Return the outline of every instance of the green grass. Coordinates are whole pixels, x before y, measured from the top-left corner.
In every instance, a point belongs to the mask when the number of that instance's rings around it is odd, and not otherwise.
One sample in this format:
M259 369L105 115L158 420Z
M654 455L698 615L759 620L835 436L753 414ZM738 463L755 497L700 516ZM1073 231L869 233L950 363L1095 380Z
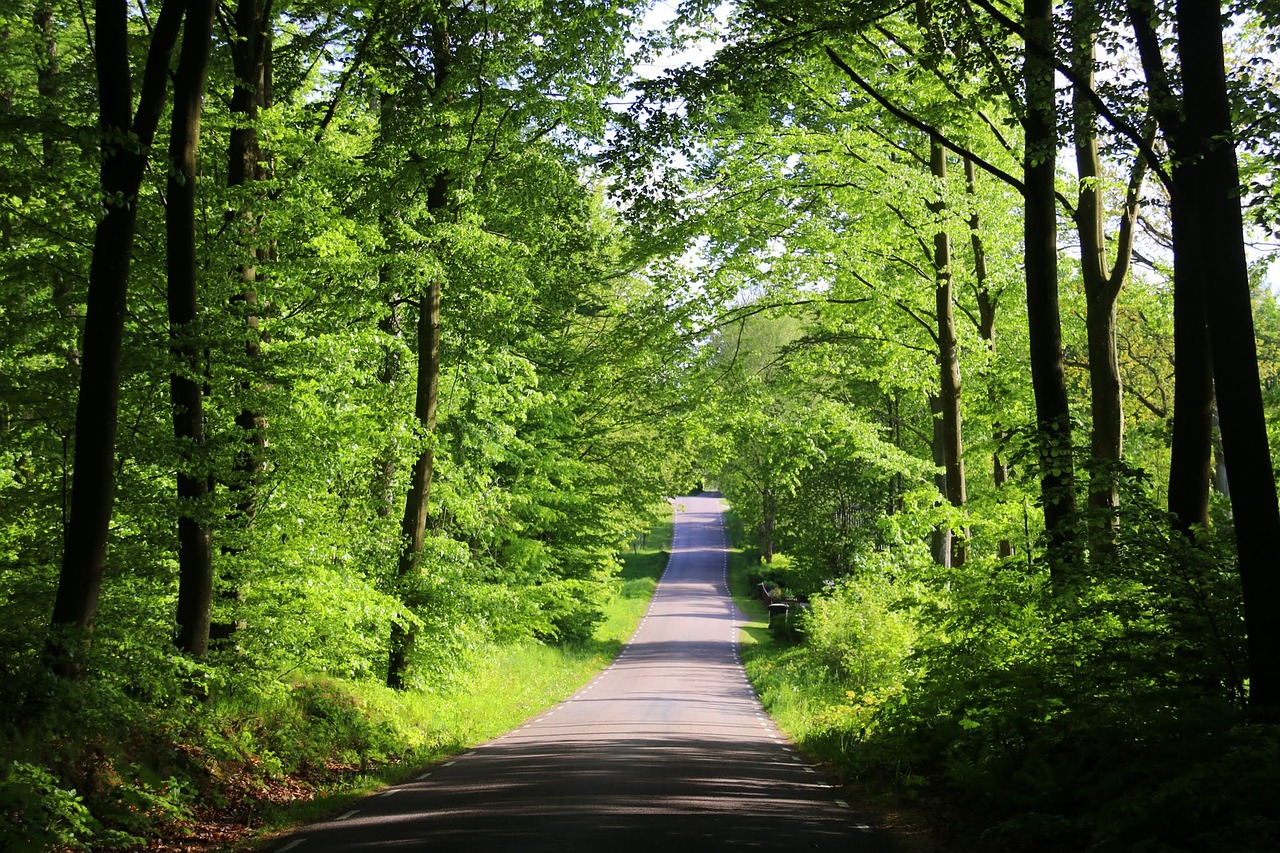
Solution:
M782 730L806 752L827 764L840 765L845 757L843 738L834 743L831 735L839 729L839 718L848 706L847 698L841 689L821 672L812 667L805 649L794 636L784 636L769 628L767 610L757 595L757 586L764 569L752 551L742 547L743 535L740 525L730 510L727 527L730 545L728 566L730 591L739 607L749 618L741 627L740 641L743 662L748 678L766 710ZM776 555L775 560L785 565L785 555Z

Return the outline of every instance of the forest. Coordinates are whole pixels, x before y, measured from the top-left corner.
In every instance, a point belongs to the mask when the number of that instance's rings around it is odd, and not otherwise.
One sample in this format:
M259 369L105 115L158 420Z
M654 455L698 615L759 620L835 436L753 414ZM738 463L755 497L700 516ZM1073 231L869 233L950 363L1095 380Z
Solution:
M163 836L214 845L248 836L200 836L212 804L250 834L272 804L314 798L479 738L453 703L502 661L514 661L491 692L520 720L515 686L573 673L618 646L616 612L651 586L671 497L704 488L724 491L738 534L737 581L775 584L809 605L803 618L744 650L748 672L766 705L799 744L872 792L930 813L954 850L1268 850L1280 849L1280 507L1271 454L1280 447L1280 184L1280 4L1207 0L737 0L355 0L11 0L0 11L0 831L20 849L138 849Z

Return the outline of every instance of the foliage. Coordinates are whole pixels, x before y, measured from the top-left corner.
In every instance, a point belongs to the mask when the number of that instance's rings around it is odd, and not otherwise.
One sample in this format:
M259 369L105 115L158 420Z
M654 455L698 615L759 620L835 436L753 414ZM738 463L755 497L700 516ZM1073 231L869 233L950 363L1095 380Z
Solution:
M206 701L178 694L162 704L121 682L125 673L83 683L41 719L42 728L5 742L5 773L0 779L0 830L32 852L54 848L125 849L158 837L174 838L216 831L221 838L243 838L255 831L288 823L313 801L343 796L401 777L442 756L504 732L578 688L613 656L638 623L665 565L672 527L669 509L663 522L636 540L640 544L620 556L620 575L610 583L617 593L604 604L607 625L574 643L551 645L529 641L478 644L465 651L450 673L427 690L395 692L372 680L293 670L264 680L260 671L223 674L223 666L211 666L203 675L225 679ZM156 674L134 673L138 686L156 679ZM15 732L17 718L5 722Z

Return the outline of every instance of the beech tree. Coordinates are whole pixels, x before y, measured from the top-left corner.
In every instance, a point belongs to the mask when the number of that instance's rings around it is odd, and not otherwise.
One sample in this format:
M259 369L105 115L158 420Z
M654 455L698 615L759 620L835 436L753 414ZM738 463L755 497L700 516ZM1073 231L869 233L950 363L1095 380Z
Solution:
M102 0L96 4L94 28L102 146L101 197L104 211L95 232L86 310L80 387L77 408L70 509L65 528L61 576L51 618L50 663L59 671L70 676L76 669L77 644L84 642L96 616L114 497L115 447L120 387L120 362L129 274L139 203L138 193L148 161L148 151L166 103L169 61L187 10L185 0L168 0L162 7L151 34L137 108L133 103L133 73L130 52L130 18L127 3Z

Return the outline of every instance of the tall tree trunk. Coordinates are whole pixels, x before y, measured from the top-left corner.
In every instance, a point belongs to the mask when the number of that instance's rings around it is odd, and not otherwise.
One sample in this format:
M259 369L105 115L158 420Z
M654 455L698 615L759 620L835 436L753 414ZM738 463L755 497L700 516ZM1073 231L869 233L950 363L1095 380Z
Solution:
M375 512L379 518L388 518L393 514L395 501L394 488L399 453L397 439L392 434L382 450L374 476L372 494L375 504ZM398 286L390 259L396 251L394 242L387 248L390 254L378 271L380 289L385 296L387 313L379 322L379 330L398 343L403 337L403 324ZM395 343L386 346L377 381L389 388L400 383L404 372L403 361ZM391 92L380 92L378 97L379 137L381 142L386 143L396 108L396 98ZM392 235L394 222L400 213L392 206L380 211L380 224L383 235Z
M397 469L398 445L393 436L382 450L374 480L373 495L376 515L380 518L388 518L392 515L394 500L393 488ZM380 331L392 338L399 340L403 336L398 295L388 289L392 286L388 268L384 265L379 272L380 280L387 289L388 314L379 322ZM403 371L399 351L390 345L384 353L382 367L379 372L378 381L387 386L394 386L401 380Z
M46 656L51 669L69 678L78 672L80 655L97 613L114 492L115 451L120 383L120 369L128 276L136 227L138 192L147 161L146 156L164 107L169 62L186 7L186 0L165 0L152 32L137 112L131 123L132 79L129 60L128 5L124 0L97 0L94 26L97 61L97 82L103 151L101 183L104 210L96 228L89 281L82 352L82 369L77 407L71 505L64 536L64 552ZM137 144L122 144L131 132Z
M244 191L238 207L227 211L228 223L238 227L242 260L237 269L239 292L230 300L245 326L244 354L250 366L261 357L259 290L260 275L258 262L270 256L270 249L259 244L255 206L250 187L266 175L257 127L260 111L270 103L271 3L267 0L239 0L232 20L235 35L230 44L234 81L230 105L232 127L229 135L227 188ZM232 476L225 481L234 498L234 511L230 514L222 545L222 554L227 558L220 569L221 599L234 606L244 593L243 569L239 557L247 550L256 517L262 475L266 469L267 417L250 403L254 392L253 380L245 378L236 390L244 399L234 421L240 433L240 444L234 459ZM232 637L244 624L232 616L211 625L211 640L223 641Z
M1205 302L1224 449L1230 480L1250 664L1250 709L1259 720L1280 721L1280 619L1280 573L1277 569L1276 543L1280 541L1280 511L1273 476L1258 371L1247 260L1244 247L1239 175L1226 81L1220 4L1203 0L1177 0L1177 50L1181 66L1189 142L1188 159L1193 165L1193 188L1201 219L1202 258L1214 257L1215 283Z
M1223 497L1230 499L1230 488L1229 479L1226 468L1225 456L1222 446L1220 426L1216 405L1214 405L1211 418L1212 428L1212 436L1211 440L1213 461L1213 469L1212 484L1213 490Z
M1213 401L1213 367L1206 313L1207 272L1192 162L1187 161L1187 128L1180 101L1174 94L1165 68L1155 24L1155 6L1142 0L1131 0L1128 11L1143 65L1151 108L1166 140L1170 165L1167 186L1170 197L1171 239L1173 251L1174 343L1175 384L1167 502L1173 527L1193 547L1200 544L1195 530L1209 530L1209 483L1215 419Z
M271 49L270 0L239 0L234 17L235 37L230 45L235 79L230 106L233 124L229 139L227 184L230 189L246 188L265 176L257 127L260 110L269 105L269 57ZM244 530L252 526L257 511L256 494L259 479L265 467L266 417L246 402L234 420L242 433L243 445L236 459L233 487L238 493L236 525ZM234 300L243 312L246 329L245 355L251 362L260 358L258 275L257 261L267 254L266 248L258 245L253 204L246 198L240 209L230 214L242 223L241 251L245 260L239 265L240 292ZM251 382L245 381L239 391L247 397L252 393Z
M1075 0L1072 4L1073 53L1072 63L1076 78L1072 97L1074 142L1078 179L1078 198L1075 220L1081 247L1081 266L1086 298L1086 327L1088 342L1092 421L1089 502L1091 510L1090 543L1095 558L1105 555L1114 545L1118 527L1117 466L1122 459L1124 427L1123 390L1116 337L1116 304L1128 273L1140 191L1147 165L1142 154L1136 155L1129 181L1126 202L1116 240L1114 265L1108 264L1102 185L1103 176L1097 141L1096 110L1090 98L1094 86L1095 44L1100 21L1091 4Z
M765 564L771 565L775 554L775 540L777 505L777 499L772 489L766 486L761 491L761 519L758 530L758 536L761 558Z
M975 207L969 218L968 224L974 260L974 271L978 309L978 333L986 343L990 355L993 360L997 351L995 327L996 301L990 289L987 269L985 246L982 236L980 219ZM1007 483L1009 476L1008 466L1000 455L1000 448L1008 438L998 419L993 422L993 437L996 447L992 454L992 480L997 492ZM976 196L976 170L972 159L965 157L965 170L967 190L971 196ZM998 544L998 557L1003 560L1012 557L1014 553L1011 541L1003 537ZM994 385L988 384L988 399L993 413L999 411L1000 402L998 393Z
M1203 257L1198 208L1192 183L1192 165L1187 156L1186 127L1180 100L1173 92L1160 50L1160 39L1154 24L1155 7L1145 0L1129 0L1128 13L1144 71L1151 107L1170 152L1170 193L1173 254L1175 382L1169 482L1167 496L1168 507L1177 528L1189 533L1196 525L1205 530L1209 525L1208 505L1211 438L1214 414L1213 397L1213 370L1206 315L1207 268Z
M1109 279L1105 236L1103 232L1102 174L1095 123L1095 108L1087 95L1094 85L1095 31L1098 21L1093 9L1081 0L1073 0L1071 7L1073 44L1072 64L1077 80L1072 91L1072 119L1078 186L1075 225L1081 248L1081 268L1086 298L1086 325L1091 401L1091 468L1089 478L1089 504L1092 511L1090 545L1093 550L1106 550L1114 544L1117 525L1118 492L1113 471L1121 457L1123 434L1122 378L1120 374L1116 338L1116 302L1121 288Z
M1174 159L1172 167L1171 219L1174 256L1174 410L1171 440L1170 471L1167 495L1168 507L1177 527L1188 534L1196 527L1207 531L1209 524L1209 499L1214 419L1214 368L1207 321L1207 268L1202 253L1206 249L1200 237L1200 211L1190 182L1192 166L1181 161L1177 145L1169 144Z
M930 204L935 215L940 217L934 236L935 311L937 326L938 361L940 378L938 399L941 410L942 436L942 462L944 469L944 493L951 506L963 511L967 501L962 437L961 381L956 333L950 237L942 217L947 206L941 199ZM931 173L944 186L947 179L946 150L935 137L930 144ZM965 563L968 533L964 530L951 537L951 564L958 567Z
M403 580L420 571L430 504L430 494L434 470L434 445L440 374L441 282L435 277L418 300L418 362L415 413L425 437L424 445L414 466L402 521L402 539L404 543L397 569L398 578ZM431 34L434 63L434 85L437 93L443 93L452 71L452 48L447 2L441 6ZM414 632L397 622L392 629L388 661L387 685L395 690L405 687L412 649L416 640ZM429 216L437 220L448 210L451 179L447 173L441 172L435 175L428 190L427 207Z
M1036 411L1042 503L1048 540L1050 570L1057 581L1065 579L1068 564L1074 559L1074 520L1076 509L1071 423L1063 363L1057 275L1057 234L1055 178L1058 135L1053 66L1054 46L1052 0L1027 0L1024 13L1027 42L1024 71L1027 105L1025 127L1024 178L1025 190L1024 243L1031 373Z
M405 542L398 566L398 578L409 578L420 570L429 510L434 467L434 446L440 370L440 282L433 279L426 294L419 300L417 385L415 413L425 437L425 444L414 465L402 523L402 536ZM405 686L410 654L416 638L413 631L396 623L392 631L387 685L399 690ZM444 177L437 177L437 187L445 183Z
M41 137L41 167L46 173L55 174L62 169L54 128L61 123L61 101L63 97L57 37L58 33L54 5L50 0L41 0L34 13L34 23L40 39L41 50L36 70L42 124ZM53 300L58 312L66 319L69 341L65 352L67 366L79 367L80 355L76 341L78 312L71 285L61 270L55 266L50 269Z
M202 109L210 55L216 0L190 0L174 84L174 102L170 143L166 216L168 296L171 353L174 363L171 385L174 430L179 450L177 481L178 504L179 574L176 645L197 658L208 650L213 595L212 532L205 499L211 491L203 411L202 347L197 326L199 303L195 219L198 150Z

